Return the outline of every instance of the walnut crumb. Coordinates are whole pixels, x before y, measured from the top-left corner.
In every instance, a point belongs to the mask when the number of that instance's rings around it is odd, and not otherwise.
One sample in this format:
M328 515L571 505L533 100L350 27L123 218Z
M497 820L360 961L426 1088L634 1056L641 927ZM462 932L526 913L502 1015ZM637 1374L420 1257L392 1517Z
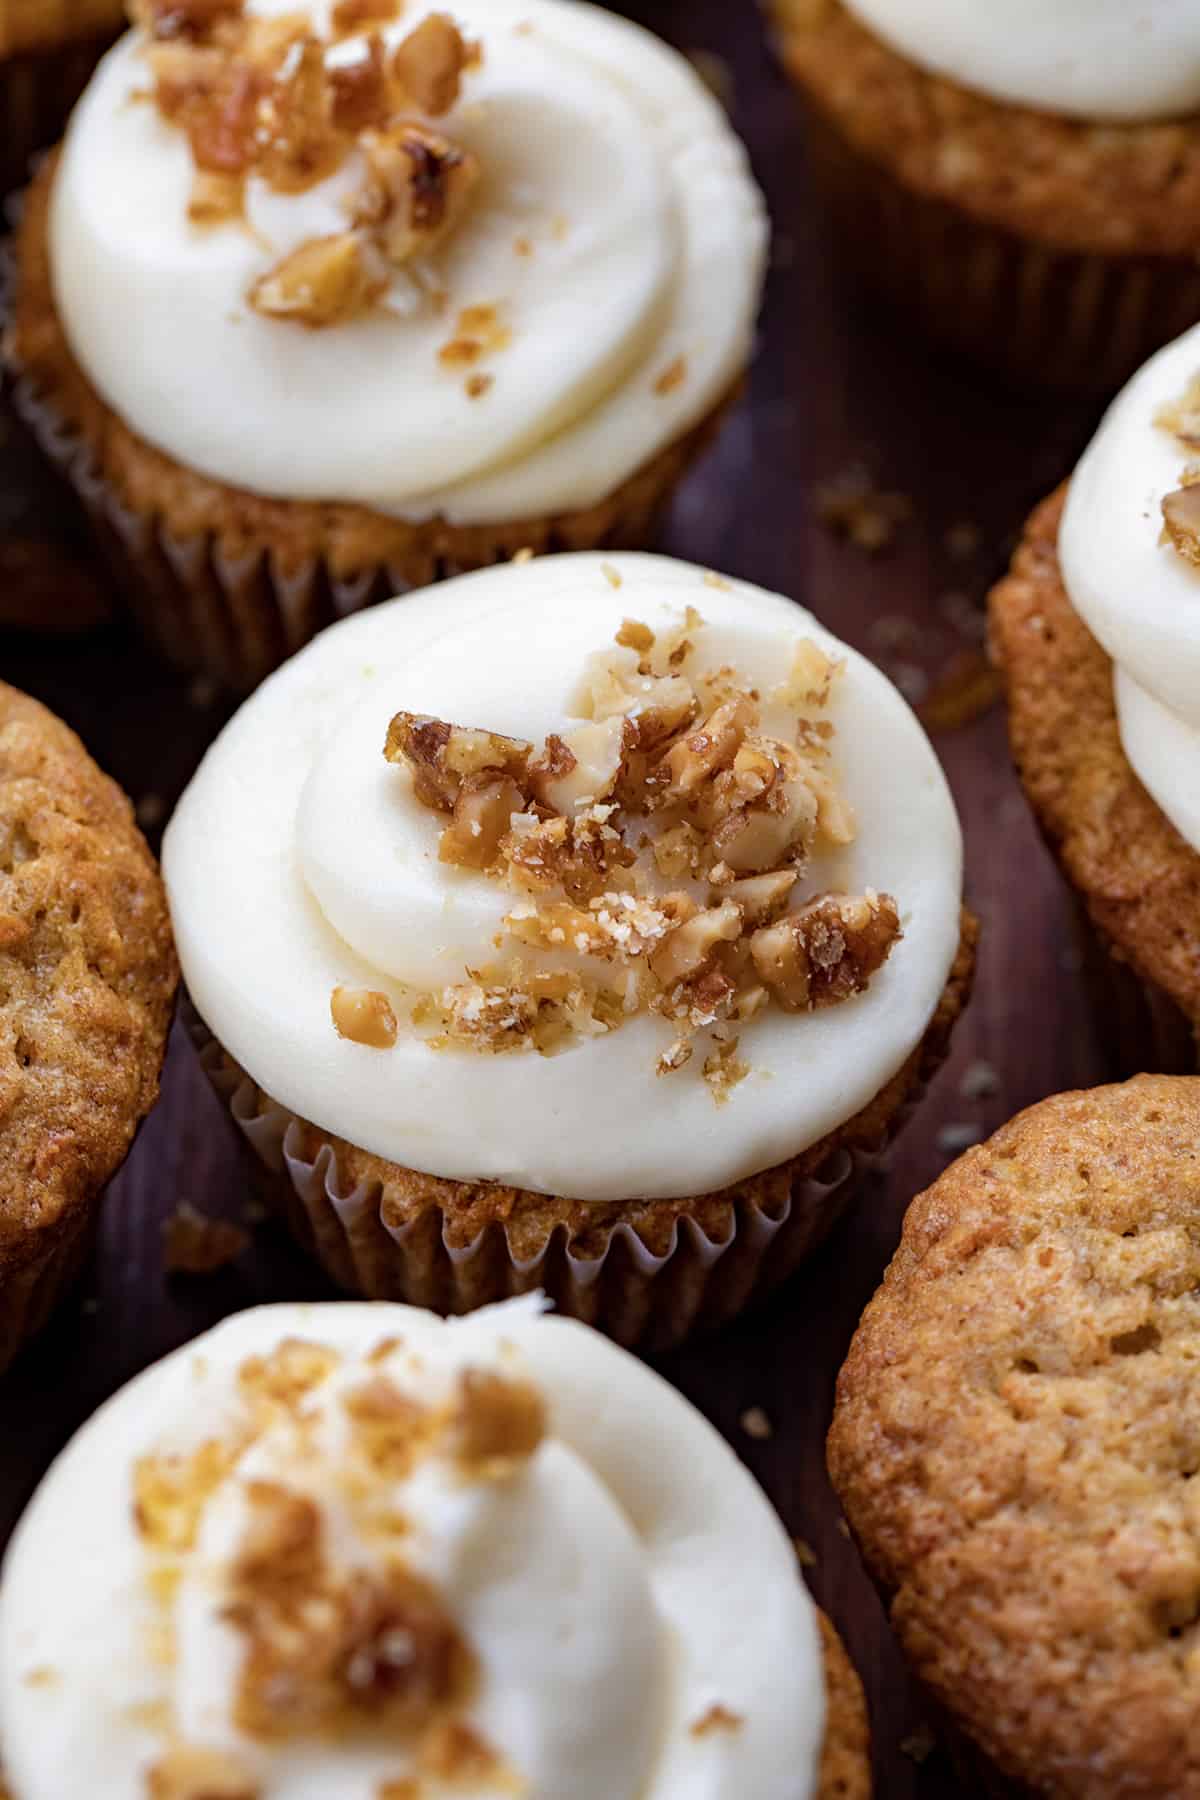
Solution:
M181 1202L163 1225L163 1268L167 1274L207 1275L226 1267L240 1256L250 1244L249 1234L242 1228L228 1221L204 1215L188 1202Z
M432 117L439 117L452 109L459 97L462 75L477 59L476 54L463 38L453 20L446 13L432 13L404 38L394 54L393 70L402 87L419 110Z
M606 561L601 566L602 572L607 582L612 588L617 589L623 585L623 578L615 566Z
M346 988L338 985L332 992L330 1003L331 1018L338 1036L363 1046L378 1049L391 1049L397 1041L398 1025L395 1013L385 994L374 990Z
M817 1555L807 1540L796 1535L792 1540L798 1562L802 1568L815 1567L819 1561Z
M488 392L494 386L495 378L492 374L476 373L468 377L465 384L465 390L469 398L475 399L480 398Z
M368 311L386 288L387 276L371 258L367 247L358 235L348 231L307 241L252 284L248 299L252 309L270 318L291 320L310 329L320 329L346 322Z
M743 1717L720 1703L714 1703L689 1728L691 1736L699 1738L716 1731L738 1731L745 1722Z
M662 396L666 396L679 388L687 378L687 362L685 357L679 356L673 361L659 374L654 383L654 392Z
M769 1418L764 1409L758 1406L754 1406L745 1410L740 1417L740 1425L746 1435L757 1441L763 1441L771 1438L773 1434L773 1427Z
M146 1777L147 1800L260 1800L261 1790L258 1784L236 1759L224 1752L187 1745L180 1745L171 1749L148 1770Z
M857 465L817 487L815 495L817 517L823 525L867 554L880 554L892 545L898 528L912 516L912 501L904 494L878 489L865 469Z
M542 1442L546 1427L545 1405L540 1393L528 1382L483 1370L467 1369L460 1378L453 1431L456 1458L462 1471L473 1478L492 1480L507 1477L531 1458Z
M888 957L902 934L896 904L889 895L868 894L861 897L827 896L811 901L798 912L757 931L751 940L751 955L759 977L787 1010L807 1010L838 1003L863 990Z
M926 1725L921 1725L913 1732L901 1740L899 1747L902 1754L919 1766L926 1762L936 1747L936 1739L931 1729Z

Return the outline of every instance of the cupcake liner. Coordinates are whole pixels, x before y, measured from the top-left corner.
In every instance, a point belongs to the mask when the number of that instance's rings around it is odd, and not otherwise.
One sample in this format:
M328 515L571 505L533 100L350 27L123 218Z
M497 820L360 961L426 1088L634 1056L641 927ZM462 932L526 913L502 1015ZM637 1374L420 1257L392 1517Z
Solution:
M69 1228L56 1235L52 1243L22 1267L0 1274L0 1374L5 1370L30 1338L40 1331L79 1278L95 1240L98 1208L86 1206Z
M912 316L930 336L1019 381L1062 388L1114 390L1158 348L1200 319L1200 262L1182 257L1088 254L1026 239L977 218L943 200L911 189L849 143L810 98L806 107L809 162L842 256L863 279Z
M1080 961L1080 975L1092 1017L1092 1028L1109 1065L1108 1079L1118 1079L1145 1072L1192 1075L1200 1073L1200 1041L1195 1024L1161 989L1141 978L1091 918L1085 902L1072 891L1076 947Z
M658 1352L726 1322L779 1284L823 1241L844 1210L870 1157L862 1150L837 1149L816 1176L794 1179L776 1214L769 1213L751 1199L736 1200L729 1236L714 1241L693 1218L675 1222L665 1252L654 1253L628 1223L610 1228L599 1251L581 1255L562 1223L555 1226L534 1255L515 1253L503 1222L492 1222L467 1245L453 1242L444 1215L435 1204L404 1224L388 1221L384 1186L377 1181L353 1185L340 1174L335 1146L325 1141L314 1157L304 1153L302 1120L262 1093L193 1016L189 1026L206 1073L254 1156L263 1197L342 1288L373 1299L405 1301L445 1313L461 1313L533 1288L548 1292L560 1311L594 1326L628 1347Z
M509 560L516 552L640 547L652 539L659 518L686 469L710 441L733 398L728 395L692 430L649 462L601 506L563 517L462 531L448 527L415 540L410 555L338 577L321 557L279 557L267 543L234 546L210 532L179 535L164 516L132 506L104 473L88 440L57 412L53 396L19 371L12 392L13 405L47 458L80 496L96 539L142 631L168 660L187 670L201 670L232 689L249 690L329 623L368 605L454 575Z

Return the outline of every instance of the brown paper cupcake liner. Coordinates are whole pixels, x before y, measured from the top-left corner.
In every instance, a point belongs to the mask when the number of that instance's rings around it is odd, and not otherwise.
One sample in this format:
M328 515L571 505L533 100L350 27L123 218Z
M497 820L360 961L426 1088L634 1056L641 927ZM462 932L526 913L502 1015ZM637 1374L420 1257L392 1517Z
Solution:
M1140 977L1089 915L1086 904L1072 889L1075 943L1094 1032L1109 1067L1110 1080L1147 1072L1192 1075L1200 1072L1200 1043L1195 1025L1164 991Z
M664 1251L651 1250L631 1225L620 1223L604 1231L598 1249L592 1232L584 1254L560 1222L531 1255L513 1249L504 1222L493 1221L467 1243L455 1242L445 1214L434 1204L404 1224L389 1219L382 1182L353 1182L343 1176L331 1141L310 1154L311 1128L270 1098L232 1061L193 1015L189 1027L205 1071L258 1164L263 1197L342 1288L372 1299L405 1301L445 1313L462 1313L534 1288L548 1292L560 1311L600 1329L627 1347L660 1351L729 1321L752 1301L776 1288L828 1236L875 1157L860 1149L837 1148L815 1176L793 1179L774 1213L748 1198L734 1202L727 1236L714 1239L691 1217L676 1220ZM915 1091L896 1115L889 1133L897 1131L920 1096Z
M807 139L810 166L842 258L862 279L915 319L928 335L1015 379L1034 385L1101 390L1114 390L1156 350L1200 319L1200 259L1168 256L1088 254L1021 237L911 188L848 142L810 97L806 97Z

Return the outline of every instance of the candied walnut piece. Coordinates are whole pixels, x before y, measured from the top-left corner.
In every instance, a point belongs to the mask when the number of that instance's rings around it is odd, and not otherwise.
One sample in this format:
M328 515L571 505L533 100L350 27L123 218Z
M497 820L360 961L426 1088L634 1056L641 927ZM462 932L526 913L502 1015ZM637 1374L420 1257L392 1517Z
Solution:
M202 82L189 96L185 91L179 98L196 169L233 178L243 177L254 161L258 108L267 84L258 69L240 65L223 68L207 94Z
M637 858L612 827L593 815L606 809L595 808L592 816L585 814L572 821L557 816L544 821L527 814L515 817L512 830L502 842L501 851L517 884L536 890L561 886L569 898L581 904L601 893L611 882L612 868L631 867Z
M507 775L520 786L525 786L532 744L479 729L457 727L427 716L398 711L389 724L384 754L389 763L404 763L411 772L417 798L431 809L452 813L464 778L486 771Z
M432 117L439 117L449 111L458 100L463 72L475 59L453 20L445 13L432 13L402 40L393 57L393 72L404 91L420 111Z
M626 618L617 633L615 640L617 644L635 650L640 657L645 657L655 647L655 633L645 623Z
M715 1703L699 1718L693 1722L689 1729L693 1737L704 1737L715 1731L735 1731L740 1729L745 1722L742 1716L734 1712L720 1703Z
M221 22L242 17L245 0L136 0L129 10L133 21L157 40L184 39L193 42L205 42Z
M788 1011L812 1010L838 1003L864 990L902 935L895 901L888 895L867 894L860 897L829 895L814 899L799 911L756 931L750 941L752 960L758 976Z
M352 1422L354 1446L378 1475L390 1480L402 1479L409 1473L419 1456L431 1441L431 1418L426 1408L384 1376L377 1376L346 1395L345 1410Z
M718 906L701 911L677 925L650 958L650 969L664 987L670 988L679 982L689 981L711 968L720 945L735 941L742 933L742 916L739 907L731 901L724 901Z
M1194 565L1200 565L1200 483L1184 486L1165 495L1161 503L1166 534L1176 552Z
M330 87L332 118L336 130L354 136L369 129L379 129L385 125L391 108L383 43L378 33L372 33L367 40L363 54L355 59L328 67L327 74Z
M363 1046L378 1049L391 1049L397 1041L398 1025L395 1013L386 995L378 991L337 986L332 992L330 1004L331 1018L338 1036Z
M187 1202L179 1204L163 1226L163 1266L166 1273L205 1275L213 1273L229 1265L246 1250L251 1240L244 1229L228 1221L204 1215Z
M755 928L771 923L784 911L798 877L798 870L789 869L774 871L737 880L721 889L722 898L733 902L740 908L744 926Z
M1192 378L1184 392L1177 400L1163 407L1156 416L1155 423L1169 431L1189 448L1200 449L1200 372Z
M750 1074L750 1065L736 1056L740 1041L737 1037L727 1039L718 1039L703 1065L703 1075L717 1105L724 1104L734 1088Z
M238 1373L239 1388L248 1399L294 1411L305 1397L338 1367L340 1360L338 1353L327 1346L299 1338L283 1339L269 1355L249 1357L240 1367Z
M262 1790L258 1784L235 1758L222 1751L181 1744L166 1752L146 1773L146 1793L149 1800L260 1800Z
M200 168L193 182L188 205L188 218L199 226L217 226L241 217L244 210L245 185L243 176L220 173Z
M316 36L306 35L291 48L281 74L274 80L260 110L258 172L269 186L286 193L303 192L333 174L344 159L345 143L333 124L331 91L326 72L323 46Z
M515 1379L492 1371L468 1368L460 1376L454 1426L454 1453L462 1471L473 1478L493 1480L507 1477L529 1460L541 1444L546 1428L545 1404L539 1391L528 1381Z
M377 134L366 144L367 180L352 213L354 223L370 227L383 255L398 268L417 256L428 255L459 222L481 173L477 158L421 124L407 122Z
M312 1500L271 1481L251 1481L245 1490L251 1516L240 1546L235 1572L238 1581L254 1585L262 1594L277 1590L285 1594L291 1586L310 1582L320 1569L322 1530L320 1513Z
M464 778L455 802L452 820L439 838L439 860L448 864L479 870L488 869L497 859L502 838L509 832L513 815L523 812L526 802L521 790L511 778L484 771Z
M189 1456L151 1454L138 1459L133 1468L133 1508L135 1525L141 1539L153 1550L178 1553L192 1549L205 1504L232 1467L234 1452L216 1439L207 1441Z
M334 36L343 37L354 35L369 25L381 25L390 23L399 17L402 10L403 0L336 0L329 17Z
M570 817L580 803L603 801L612 795L626 765L633 732L627 719L616 716L584 725L564 736L549 734L542 754L529 767L529 787L533 797L550 810Z
M819 802L806 778L787 779L782 777L745 804L736 807L717 823L711 834L711 851L738 874L751 874L773 870L786 861L807 858L819 825Z
M421 1766L436 1780L462 1789L504 1780L509 1773L502 1758L475 1729L462 1720L450 1719L435 1726L422 1748Z
M267 317L290 320L313 330L345 323L368 311L386 287L386 281L363 241L351 231L309 240L254 282L248 297L251 308Z
M823 708L828 702L835 681L845 666L843 660L830 658L810 637L796 641L792 666L787 678L774 693L774 697L784 703L799 707L808 706Z

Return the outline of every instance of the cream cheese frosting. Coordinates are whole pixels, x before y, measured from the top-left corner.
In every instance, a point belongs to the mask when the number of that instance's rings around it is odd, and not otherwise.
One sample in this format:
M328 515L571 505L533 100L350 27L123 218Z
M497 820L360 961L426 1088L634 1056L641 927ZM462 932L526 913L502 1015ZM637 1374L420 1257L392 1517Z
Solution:
M452 15L483 54L439 128L480 160L482 187L438 258L438 305L400 276L382 309L320 331L260 315L246 301L253 284L299 245L345 229L347 186L361 158L302 193L281 193L250 177L244 222L197 226L187 216L194 170L186 136L147 102L146 34L131 31L103 62L73 117L55 179L49 232L55 300L74 354L105 399L129 426L189 469L254 492L284 499L357 502L387 515L468 524L528 519L596 504L712 408L732 385L749 354L765 263L767 220L741 145L691 65L640 27L579 0L462 0ZM440 358L457 316L483 306L501 320L505 346L480 365L482 393ZM388 48L438 9L432 0L411 0L381 32ZM260 18L294 13L295 0L253 0L246 10ZM327 32L330 0L314 0L313 26ZM354 39L332 54L353 57Z
M961 0L846 0L847 7L877 34L915 62L962 85L1005 102L1084 119L1138 122L1189 114L1200 110L1200 14L1189 0L1027 0L991 0L990 4L963 4Z
M164 868L181 960L194 1004L219 1042L280 1105L378 1156L443 1177L493 1180L595 1202L705 1193L792 1158L870 1102L922 1040L960 941L961 835L945 781L925 734L888 680L788 600L663 557L578 555L491 569L369 611L330 629L257 690L214 744L180 804L164 839ZM677 1028L648 1010L545 1056L528 1049L493 1055L434 1044L410 1022L412 992L464 977L492 957L515 895L472 871L439 860L441 817L420 803L407 772L383 760L390 721L401 709L538 742L579 722L581 672L632 618L665 635L687 626L691 670L739 668L761 693L767 721L796 722L771 698L804 639L843 664L827 706L834 775L858 822L853 842L816 850L797 893L882 891L895 896L904 935L865 992L819 1012L764 1011L736 1029L746 1076L719 1106L704 1073L705 1049L666 1078L654 1073ZM341 1037L330 1023L333 990L380 994L400 1023L388 1049Z
M85 1783L94 1800L176 1800L199 1793L263 1800L390 1800L393 1795L469 1792L487 1800L773 1800L812 1796L824 1725L824 1689L815 1617L786 1534L754 1481L700 1414L634 1358L578 1324L545 1316L531 1297L452 1321L393 1305L272 1306L236 1315L136 1378L83 1427L46 1476L10 1546L0 1581L0 1739L13 1800L61 1800ZM475 1772L462 1786L452 1778L455 1755Z
M1060 530L1059 557L1069 600L1113 661L1116 703L1122 746L1140 780L1192 848L1200 849L1200 570L1163 538L1163 498L1179 489L1182 469L1197 456L1162 422L1200 374L1200 329L1196 327L1155 356L1130 382L1113 403L1072 478Z

